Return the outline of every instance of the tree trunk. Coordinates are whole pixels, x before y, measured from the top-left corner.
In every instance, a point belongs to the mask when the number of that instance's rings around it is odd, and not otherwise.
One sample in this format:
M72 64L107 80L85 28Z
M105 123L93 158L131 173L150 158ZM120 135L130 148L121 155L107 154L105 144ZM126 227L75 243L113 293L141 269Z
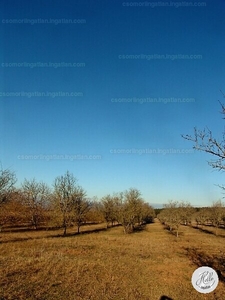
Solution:
M215 234L217 237L218 233L218 225L215 226L216 228Z
M177 239L179 235L179 225L176 225L175 228L176 234Z
M67 228L65 224L64 229L63 235L64 235L65 237L66 233Z

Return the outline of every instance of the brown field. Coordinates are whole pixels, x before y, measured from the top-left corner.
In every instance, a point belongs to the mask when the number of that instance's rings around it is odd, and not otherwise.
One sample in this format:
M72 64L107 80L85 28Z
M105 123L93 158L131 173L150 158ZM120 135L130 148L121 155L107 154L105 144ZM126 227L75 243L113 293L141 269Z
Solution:
M62 230L46 231L2 232L0 236L0 300L18 299L31 300L37 299L42 300L46 299L63 300L104 300L108 299L123 300L158 300L164 295L174 300L201 300L212 299L221 300L225 299L224 269L225 253L224 228L218 231L219 237L209 233L207 228L203 231L186 226L182 226L180 235L178 239L166 230L165 230L156 218L155 223L147 225L144 230L129 235L124 234L122 227L114 227L104 231L103 224L86 226L82 228L83 234L78 235L74 234L72 229L68 230L68 236L62 237ZM204 265L208 265L219 271L220 281L215 291L209 294L200 294L192 287L191 280L192 273L197 267ZM94 231L88 234L89 229Z

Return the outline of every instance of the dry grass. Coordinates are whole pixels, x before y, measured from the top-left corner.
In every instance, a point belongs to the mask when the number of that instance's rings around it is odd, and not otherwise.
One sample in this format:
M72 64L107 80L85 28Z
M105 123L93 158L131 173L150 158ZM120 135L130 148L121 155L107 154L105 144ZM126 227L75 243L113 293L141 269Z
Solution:
M60 232L49 231L14 233L2 233L0 241L0 299L8 299L71 300L104 300L108 299L123 300L159 300L163 294L175 300L188 300L215 299L220 300L224 299L225 290L224 283L220 282L215 292L207 295L201 294L194 290L191 284L191 276L197 265L192 262L197 258L200 250L208 255L219 255L224 248L224 238L211 235L189 227L182 227L184 234L178 239L165 230L161 224L157 222L146 226L146 230L129 235L124 235L122 227L117 227L103 231L65 237L58 236ZM98 229L92 226L88 229ZM190 248L195 252L190 254ZM83 230L88 230L84 226Z

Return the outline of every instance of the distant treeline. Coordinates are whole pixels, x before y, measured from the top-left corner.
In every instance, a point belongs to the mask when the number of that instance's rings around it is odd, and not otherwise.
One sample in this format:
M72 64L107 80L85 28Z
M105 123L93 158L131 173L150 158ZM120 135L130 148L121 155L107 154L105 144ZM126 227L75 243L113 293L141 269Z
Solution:
M195 208L190 205L190 203L185 202L169 201L169 203L165 205L164 209L160 210L160 211L157 215L158 219L171 231L175 230L178 237L179 233L180 225L194 225L198 227L200 226L211 225L215 227L216 231L216 236L219 227L224 227L225 223L225 207L221 200L213 202L212 206L210 207Z

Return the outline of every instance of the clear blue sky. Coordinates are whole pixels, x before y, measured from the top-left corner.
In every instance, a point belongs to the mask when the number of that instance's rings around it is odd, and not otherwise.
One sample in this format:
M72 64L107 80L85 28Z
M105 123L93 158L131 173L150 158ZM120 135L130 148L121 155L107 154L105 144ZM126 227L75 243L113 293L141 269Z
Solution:
M79 0L55 1L2 0L0 10L1 23L0 86L1 140L0 159L3 167L15 171L18 178L18 186L25 178L30 179L34 177L51 185L55 177L63 174L68 170L75 175L90 197L101 197L108 193L119 192L132 187L138 188L147 202L162 204L171 199L189 201L194 205L209 205L223 196L220 189L214 185L224 183L224 174L212 170L206 162L212 158L206 154L192 151L192 144L181 138L181 134L192 134L194 125L201 129L207 126L219 137L224 128L218 100L224 101L219 89L225 90L225 20L224 16L225 2L221 0L200 1L203 5L192 7L181 1L175 1L179 7L166 7L165 1L138 1L138 6L134 6L135 1ZM81 155L90 157L97 154L100 159L81 159ZM175 102L179 98L184 102Z

